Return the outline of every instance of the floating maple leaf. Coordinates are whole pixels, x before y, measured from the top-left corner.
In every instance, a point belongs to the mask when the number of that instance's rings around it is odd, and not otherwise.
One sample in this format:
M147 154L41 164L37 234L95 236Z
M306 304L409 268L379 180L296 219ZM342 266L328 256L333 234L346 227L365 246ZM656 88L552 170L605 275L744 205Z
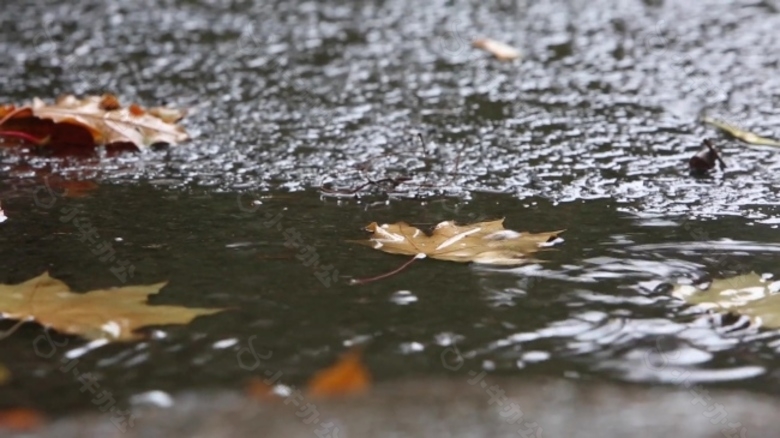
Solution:
M365 228L374 234L368 241L356 241L387 253L415 256L395 270L372 278L350 280L352 284L363 284L391 276L408 267L414 260L429 257L436 259L466 263L471 262L496 265L519 265L529 261L528 256L539 250L543 246L554 241L563 230L543 233L531 233L508 230L503 227L503 220L481 222L468 225L457 225L451 221L440 222L434 229L432 234L428 235L416 228L404 222L379 225L374 221Z
M748 316L757 324L769 328L780 328L780 281L771 282L765 281L755 273L751 273L730 278L714 280L705 291L691 285L677 285L672 294L676 297L705 310L715 310L721 312L731 312Z
M26 321L34 321L64 333L78 335L92 340L101 339L112 341L131 341L142 337L133 331L139 328L152 325L187 324L199 315L208 315L219 312L225 309L207 309L162 305L149 306L146 301L150 295L157 294L166 283L130 286L110 289L97 290L85 293L73 293L66 284L44 273L37 277L16 285L0 285L0 313L5 318Z
M457 225L451 221L440 222L434 229L432 234L428 235L417 228L403 222L379 225L375 221L365 228L374 234L369 241L359 241L381 251L394 254L412 255L420 258L424 256L436 259L459 262L472 262L499 265L519 265L527 262L529 255L539 250L543 245L556 239L563 230L559 231L540 233L517 232L503 228L503 219L483 222L466 225Z
M780 147L780 141L762 137L750 132L742 130L735 126L707 117L703 117L702 121L707 124L714 126L724 131L733 137L743 141L749 144L759 145Z
M54 105L48 105L36 97L30 105L18 108L11 105L0 107L0 135L8 137L18 137L40 145L93 147L97 145L113 146L119 148L128 146L139 149L155 144L175 144L190 138L183 128L175 123L184 116L184 111L159 107L146 110L135 104L126 107L122 107L116 97L109 94L101 96L89 96L79 99L72 95L60 97Z

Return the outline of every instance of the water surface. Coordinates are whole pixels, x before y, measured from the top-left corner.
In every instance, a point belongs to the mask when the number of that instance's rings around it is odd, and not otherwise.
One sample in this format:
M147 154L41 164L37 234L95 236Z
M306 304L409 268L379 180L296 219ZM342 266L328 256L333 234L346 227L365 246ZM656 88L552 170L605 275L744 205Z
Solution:
M62 209L78 206L123 259L135 266L132 283L170 282L152 303L232 308L229 312L199 319L187 326L149 329L149 341L86 349L84 340L55 335L61 345L48 357L32 346L42 328L29 323L3 342L1 359L16 379L0 390L5 405L28 405L55 411L92 405L76 379L59 371L61 359L74 356L121 400L151 389L240 388L250 376L283 370L285 382L301 383L350 345L367 342L366 360L377 380L445 374L440 354L455 344L471 366L528 380L540 375L674 383L684 374L689 380L760 390L776 388L778 332L696 313L670 296L664 283L724 277L744 272L774 273L780 249L776 150L733 142L697 120L703 112L771 137L780 121L776 50L780 17L772 2L701 1L697 3L620 1L483 2L445 1L420 4L405 1L335 2L276 2L138 1L107 5L102 2L10 2L0 18L2 101L24 102L35 96L111 92L148 106L165 102L192 109L184 124L195 138L186 144L140 154L86 159L47 158L7 148L0 155L0 189L8 221L0 226L0 281L21 282L46 270L80 291L123 284L69 223L61 221ZM563 243L537 255L542 261L507 270L422 259L401 275L364 286L349 286L348 280L392 270L405 259L346 242L364 237L367 223L406 221L425 228L447 219L465 222L503 217L508 228L531 231L566 229ZM52 172L65 178L97 181L99 187L83 196L36 203L34 192ZM705 136L715 138L729 166L702 179L689 176L686 163ZM517 45L526 57L517 63L500 63L468 46L472 37L485 35ZM372 185L357 196L331 196L318 191L321 184L349 190L373 178L412 178L391 191ZM295 255L309 245L336 279L327 287ZM250 370L236 355L250 344L271 357ZM298 232L300 249L284 246ZM372 165L365 175L354 167L368 160ZM281 230L265 223L280 214ZM426 146L411 138L421 132Z

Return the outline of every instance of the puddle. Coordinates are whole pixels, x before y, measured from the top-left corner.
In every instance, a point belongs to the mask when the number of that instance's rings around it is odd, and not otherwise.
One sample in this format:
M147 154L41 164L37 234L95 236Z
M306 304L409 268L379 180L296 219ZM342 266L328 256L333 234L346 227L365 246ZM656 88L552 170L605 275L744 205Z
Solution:
M775 62L766 51L779 45L780 16L764 3L706 1L686 4L663 2L430 2L265 2L254 4L139 0L123 4L41 2L8 4L0 21L1 65L5 78L0 101L21 103L35 96L112 92L145 105L169 103L191 109L184 123L195 139L180 146L111 158L53 159L3 148L0 156L0 261L2 282L20 282L47 270L79 291L122 284L64 215L77 206L122 259L134 267L132 283L170 282L152 303L235 309L184 326L151 328L148 343L96 345L54 334L52 351L35 350L41 327L27 323L5 341L0 358L16 379L0 390L4 405L27 404L54 411L91 406L78 381L60 372L61 360L73 356L121 401L142 393L153 404L182 389L241 387L250 376L283 369L285 384L299 384L354 342L368 342L367 360L377 380L445 373L439 358L444 348L456 344L472 367L512 375L599 376L615 380L668 382L676 371L700 382L732 382L738 387L760 390L775 386L777 332L754 330L723 331L722 323L695 313L663 291L663 284L752 271L777 274L779 153L771 148L743 146L697 121L702 112L777 138L780 114L771 101L780 88ZM387 280L357 287L347 285L350 278L376 275L396 268L404 259L345 241L365 238L364 225L403 220L425 228L447 219L468 222L503 217L508 228L535 232L564 229L564 243L537 254L538 261L516 268L498 269L425 259ZM704 178L691 178L685 165L704 137L714 138L729 167ZM469 47L471 37L485 34L521 48L524 61L502 64ZM52 185L55 194L69 187L75 197L60 197L40 188L54 174L65 180L96 182ZM321 184L347 191L382 178L350 196L319 193ZM661 352L674 360L661 370L645 358ZM242 362L238 354L253 344L263 360Z

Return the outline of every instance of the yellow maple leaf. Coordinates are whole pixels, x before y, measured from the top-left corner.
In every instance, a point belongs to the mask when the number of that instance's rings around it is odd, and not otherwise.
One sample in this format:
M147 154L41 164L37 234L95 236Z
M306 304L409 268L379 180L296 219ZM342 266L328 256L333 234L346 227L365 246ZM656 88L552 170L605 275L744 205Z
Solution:
M707 124L714 126L726 132L731 136L749 144L780 147L780 142L775 140L759 136L751 132L742 130L737 127L724 122L707 117L703 117L702 121Z
M165 286L166 282L149 285L138 285L107 289L96 290L85 293L73 293L64 282L50 277L48 273L43 274L19 284L11 285L0 284L0 313L5 318L26 321L34 321L63 333L81 336L92 340L101 339L112 341L131 341L143 337L134 331L139 328L152 325L187 324L197 316L214 314L225 309L190 308L166 305L148 305L147 300L150 295L157 294L161 288Z
M430 235L404 222L379 225L375 222L368 225L365 230L374 233L368 241L359 241L383 252L459 262L471 262L498 265L518 265L528 262L528 256L539 250L546 244L556 239L563 230L550 232L538 233L519 232L505 229L503 225L503 219L464 225L458 225L451 221L440 222Z
M740 315L746 315L757 325L768 328L780 328L780 281L764 281L756 272L729 278L713 280L707 289L703 290L691 285L679 285L672 291L672 295L689 303L703 310L711 310L723 313L729 312Z

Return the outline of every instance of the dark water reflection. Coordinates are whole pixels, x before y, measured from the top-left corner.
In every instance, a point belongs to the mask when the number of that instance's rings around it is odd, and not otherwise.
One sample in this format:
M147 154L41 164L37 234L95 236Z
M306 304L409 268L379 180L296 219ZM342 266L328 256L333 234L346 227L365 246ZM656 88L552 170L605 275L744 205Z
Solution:
M379 380L412 375L445 373L440 354L455 344L473 366L517 376L540 374L674 383L687 375L690 381L725 382L758 390L776 387L778 333L695 313L669 295L664 283L753 272L776 273L778 210L778 151L729 141L696 120L703 111L771 137L780 120L776 50L780 17L768 2L520 2L207 2L193 1L64 3L44 0L5 4L0 19L0 65L5 77L0 100L22 102L34 96L111 91L147 105L169 102L193 109L185 124L196 138L188 144L133 156L87 160L59 160L0 150L0 191L9 221L0 226L0 281L19 282L47 270L79 290L116 285L117 280L59 217L60 206L80 205L102 233L136 268L133 283L171 282L153 302L236 309L180 327L152 329L150 340L136 344L91 346L71 337L47 359L32 347L41 329L29 324L4 341L0 357L17 379L0 390L6 405L24 403L56 409L90 405L77 380L58 371L62 357L75 357L121 400L146 390L174 391L195 387L240 387L249 376L282 369L286 382L299 383L353 343L369 341L366 361ZM509 270L424 260L394 278L360 287L347 286L349 276L368 276L395 268L403 259L344 242L364 237L361 228L370 222L408 221L424 227L452 219L464 222L505 216L508 228L535 231L566 229L564 243L538 255L542 261ZM96 181L102 186L84 198L58 200L56 209L37 206L31 196L43 171ZM285 234L263 223L277 213L339 276L328 288L285 247ZM321 182L351 188L365 181L354 165L372 159L371 179L403 175L412 178L389 196L374 187L361 198L324 196L314 190ZM705 178L689 177L685 164L704 136L715 137L730 167ZM467 45L475 35L488 35L520 46L526 59L515 64L498 63ZM236 356L249 342L271 356L249 372ZM424 132L428 154L409 136Z

